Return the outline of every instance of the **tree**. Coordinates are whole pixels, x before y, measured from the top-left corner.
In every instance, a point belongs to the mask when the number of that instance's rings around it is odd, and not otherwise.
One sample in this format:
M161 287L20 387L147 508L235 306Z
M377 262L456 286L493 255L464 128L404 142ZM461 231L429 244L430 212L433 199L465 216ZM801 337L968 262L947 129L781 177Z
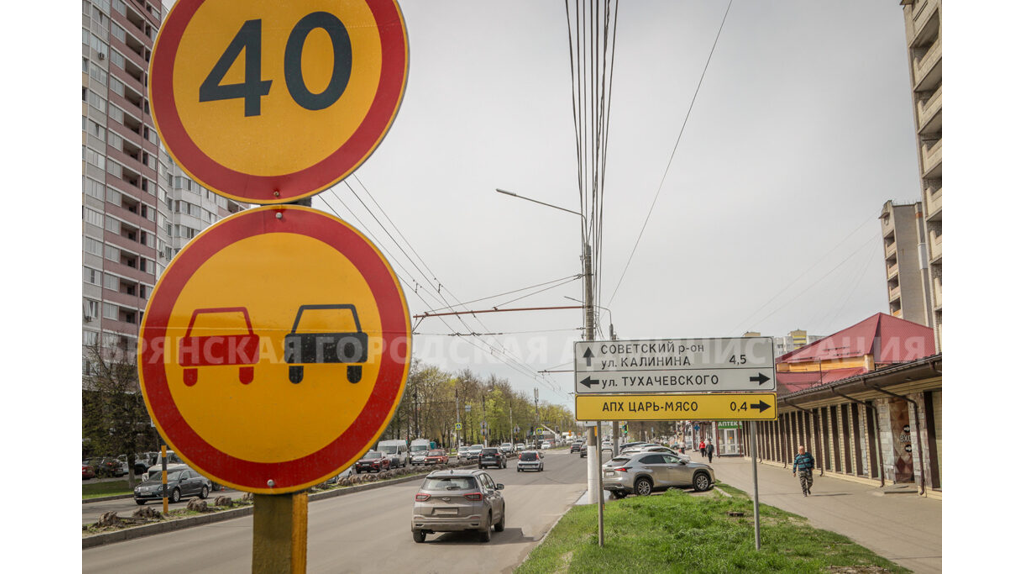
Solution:
M135 488L135 454L156 442L156 433L145 405L138 378L138 370L135 355L125 340L120 346L111 348L96 344L85 349L85 362L86 372L83 377L83 437L97 453L126 455L128 463L129 488Z

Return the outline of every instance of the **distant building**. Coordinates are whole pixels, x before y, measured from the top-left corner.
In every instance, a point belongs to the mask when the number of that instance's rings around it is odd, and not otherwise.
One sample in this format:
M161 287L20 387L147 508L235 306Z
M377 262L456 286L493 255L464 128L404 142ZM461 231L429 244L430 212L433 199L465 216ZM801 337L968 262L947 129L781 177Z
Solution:
M895 204L890 200L884 204L880 217L883 240L883 250L887 282L887 294L890 315L927 326L931 326L932 314L929 309L930 286L927 280L928 258L926 251L922 207L920 202L905 205Z
M165 13L162 3L142 0L89 0L82 2L82 264L83 268L82 301L83 376L91 372L89 349L97 346L109 351L126 350L133 355L147 300L172 257L187 241L214 222L246 207L201 188L177 167L161 145L151 113L148 89L148 68L157 31Z
M933 327L937 349L941 351L942 333L942 25L942 0L900 0L904 16L917 143L923 209L924 239L927 255L927 265L925 280L929 285L926 312L932 316L927 324Z

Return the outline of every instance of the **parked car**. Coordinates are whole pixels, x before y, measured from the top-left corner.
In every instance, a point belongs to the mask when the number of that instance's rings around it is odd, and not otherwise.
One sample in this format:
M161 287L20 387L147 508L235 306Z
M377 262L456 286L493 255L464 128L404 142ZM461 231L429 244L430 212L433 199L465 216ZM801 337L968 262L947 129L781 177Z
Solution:
M470 460L470 448L472 447L466 446L458 447L458 451L457 456L459 462L462 462Z
M409 451L406 441L397 439L395 440L383 440L379 441L375 450L386 454L391 460L391 466L395 468L408 466L410 463Z
M426 458L427 452L433 448L432 441L425 439L415 439L411 441L409 449L410 449L411 461L413 465L421 464L426 464L425 460Z
M151 467L149 467L147 475L150 478L155 478L160 479L162 468L162 462L160 453L156 453L156 459ZM172 465L185 465L185 462L173 451L167 450L167 459L168 471L170 471Z
M391 469L391 458L383 452L370 450L355 464L356 473L360 474L363 472L379 472Z
M655 452L644 452L631 455L616 457L602 467L604 487L614 498L623 498L629 494L645 496L655 491L665 490L671 487L693 488L698 491L710 490L715 482L714 472L710 465L693 462L687 457Z
M94 467L87 461L83 461L82 466L82 476L83 480L97 477Z
M497 468L507 468L507 458L499 448L491 447L481 449L479 456L478 468L483 468L491 466L495 466Z
M489 474L481 470L458 471L453 470L431 472L425 479L416 495L412 514L411 527L413 540L417 543L425 542L427 533L459 531L478 531L480 542L488 542L491 538L491 527L496 532L502 532L505 527L506 505L501 492L505 485L493 481Z
M198 495L202 499L206 499L212 488L211 481L186 465L174 465L168 467L167 485L169 502L176 503L185 498ZM154 478L149 478L134 489L134 498L137 505L142 505L151 500L162 500L163 496L162 479L159 475Z
M517 472L522 472L528 470L543 471L543 460L539 453L535 451L524 451L519 456L517 463Z
M443 450L439 449L435 449L428 452L425 458L426 464L447 464L449 460L449 455Z
M122 476L126 469L122 467L120 461L113 457L99 457L88 460L89 466L93 467L95 474L99 477L113 477Z

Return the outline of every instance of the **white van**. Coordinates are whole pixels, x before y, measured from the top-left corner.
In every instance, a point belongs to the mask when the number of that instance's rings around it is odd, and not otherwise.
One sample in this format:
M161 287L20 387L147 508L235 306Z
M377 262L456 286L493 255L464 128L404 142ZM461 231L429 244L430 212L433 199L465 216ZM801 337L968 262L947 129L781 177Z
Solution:
M431 446L431 441L426 439L414 439L410 445L410 451L411 461L413 465L421 464L425 464L425 458Z
M376 450L386 454L392 461L392 468L409 466L410 462L409 450L405 440L383 440L378 442Z

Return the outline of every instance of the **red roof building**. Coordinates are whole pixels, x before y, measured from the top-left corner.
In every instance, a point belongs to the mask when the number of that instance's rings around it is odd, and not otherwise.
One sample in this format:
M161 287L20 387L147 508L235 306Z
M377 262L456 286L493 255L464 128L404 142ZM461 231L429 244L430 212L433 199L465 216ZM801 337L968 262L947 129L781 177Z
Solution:
M878 313L854 325L799 349L776 358L778 392L780 396L859 375L894 364L910 362L936 354L933 329L889 315Z

